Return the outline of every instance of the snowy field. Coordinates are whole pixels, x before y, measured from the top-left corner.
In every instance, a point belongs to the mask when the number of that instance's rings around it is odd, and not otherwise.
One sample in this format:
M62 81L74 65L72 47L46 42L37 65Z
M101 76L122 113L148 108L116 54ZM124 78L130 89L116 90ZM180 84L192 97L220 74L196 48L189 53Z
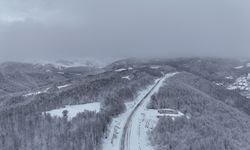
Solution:
M63 117L63 111L67 110L68 112L68 118L70 119L74 118L77 114L85 111L90 111L99 112L100 110L100 103L98 102L94 102L96 103L91 103L76 105L68 105L63 108L55 109L50 111L44 112L48 114L49 114L53 117Z

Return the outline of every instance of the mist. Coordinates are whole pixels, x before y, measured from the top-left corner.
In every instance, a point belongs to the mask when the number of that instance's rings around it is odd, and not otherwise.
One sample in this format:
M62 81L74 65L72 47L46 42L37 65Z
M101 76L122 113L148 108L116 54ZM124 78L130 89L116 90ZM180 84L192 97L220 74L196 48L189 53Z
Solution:
M23 1L15 0L1 0L0 5L0 61L13 61L48 60L79 57L133 57L166 57L205 56L228 57L248 57L250 54L250 2L247 0L212 0L208 1L192 0L161 0L157 1L147 0L135 0L121 1L113 0L97 1L75 0L71 1L63 0L27 0Z

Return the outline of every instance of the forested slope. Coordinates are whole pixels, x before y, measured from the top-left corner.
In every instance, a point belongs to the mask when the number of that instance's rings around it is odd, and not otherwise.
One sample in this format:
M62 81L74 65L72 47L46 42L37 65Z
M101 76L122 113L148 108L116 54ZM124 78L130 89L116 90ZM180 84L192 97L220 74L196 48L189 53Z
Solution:
M195 150L248 150L250 146L250 124L249 107L244 107L249 105L249 100L241 96L237 93L231 92L206 80L188 73L180 73L167 82L167 84L163 87L160 90L156 95L152 96L151 102L148 107L153 109L160 108L169 108L177 110L184 113L186 117L182 117L174 119L167 117L162 117L155 128L150 134L150 139L156 149L163 150L184 150L188 149Z
M113 118L126 111L126 107L125 103L133 101L137 97L138 93L166 74L172 72L180 72L173 77L169 78L164 86L160 88L159 92L152 96L148 108L157 110L175 110L181 114L179 117L167 117L163 115L158 116L159 122L150 131L148 136L153 146L158 150L249 150L250 144L250 101L238 90L227 90L228 85L234 83L234 79L242 76L250 71L248 67L236 67L245 64L240 61L214 58L190 58L168 59L150 59L140 60L133 58L117 61L103 68L69 67L71 68L58 68L52 65L41 65L13 63L0 64L0 149L9 150L102 150L103 138L107 138L107 132L110 124ZM53 117L45 112L52 110L61 109L66 106L90 104L94 102L100 104L100 111L96 112L90 111L81 111L76 117L70 118L67 111L63 111L63 117Z
M101 149L101 141L105 134L108 124L113 117L121 113L126 110L124 103L132 100L138 95L136 94L148 85L153 83L155 79L162 76L163 71L167 72L169 70L158 70L148 68L150 67L141 66L139 67L122 71L114 71L117 69L107 70L108 71L96 75L86 76L84 79L76 81L72 81L70 86L61 90L59 89L34 95L26 96L22 95L10 97L4 107L2 107L0 115L0 147L6 150L11 150L15 149L24 150L34 149L39 150L60 150L65 149L80 150L97 150ZM66 105L72 105L89 103L92 102L101 102L101 110L99 113L91 112L83 112L72 119L67 119L67 111L63 118L53 118L48 114L45 115L43 112L62 107ZM129 78L124 78L124 76L129 76Z

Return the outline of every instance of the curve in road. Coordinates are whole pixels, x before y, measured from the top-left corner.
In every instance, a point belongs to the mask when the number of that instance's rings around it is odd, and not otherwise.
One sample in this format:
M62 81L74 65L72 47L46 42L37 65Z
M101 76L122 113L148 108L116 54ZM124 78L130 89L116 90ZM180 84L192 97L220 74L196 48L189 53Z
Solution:
M171 73L167 74L156 82L155 84L150 90L140 101L134 108L133 110L128 117L127 120L123 129L123 131L120 144L120 150L130 150L130 145L131 127L132 119L136 113L139 108L144 104L147 99L148 98L152 95L157 92L162 85L165 80L170 77L174 76L177 73ZM140 147L139 149L141 149Z

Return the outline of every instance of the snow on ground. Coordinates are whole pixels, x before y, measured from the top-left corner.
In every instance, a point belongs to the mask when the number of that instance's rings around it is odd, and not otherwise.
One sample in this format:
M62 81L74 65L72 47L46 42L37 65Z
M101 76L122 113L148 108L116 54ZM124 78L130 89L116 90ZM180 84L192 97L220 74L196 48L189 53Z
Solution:
M159 110L153 109L146 109L145 113L146 113L148 117L149 115L149 118L153 118L168 117L174 118L177 117L181 117L185 115L181 112L173 109L165 108L167 109L157 109Z
M224 86L224 83L214 82L212 82L219 86Z
M25 96L23 97L35 96L43 93L47 93L50 88L46 88L46 89L38 91L28 93L22 96ZM62 88L66 88L66 87L70 86L70 84L66 84L66 85L57 86L57 88L62 89Z
M147 109L145 104L143 107L139 114L136 116L139 121L135 122L133 122L132 127L133 125L131 133L138 133L138 135L136 135L130 136L134 138L129 141L133 141L134 139L135 143L134 144L130 144L130 147L126 148L129 150L152 150L154 149L150 144L149 142L147 133L150 131L152 131L156 125L160 117L171 117L173 121L174 119L178 117L182 117L185 116L184 114L179 111L172 109L161 109L163 110ZM164 113L160 112L162 111L166 111ZM135 144L137 147L132 146ZM136 144L137 141L140 144ZM191 118L186 117L189 119ZM138 127L140 128L135 128Z
M128 76L130 75L126 76L121 77L124 79L131 80L130 76Z
M244 67L245 66L238 66L233 68L237 69L240 69Z
M250 67L250 63L247 63L244 65L233 67L236 69L241 69L245 67Z
M235 79L231 76L227 76L226 79L231 79L229 80Z
M183 116L183 114L182 113L170 114L159 114L157 110L149 110L147 109L147 105L150 101L152 95L158 92L160 88L164 85L164 81L168 78L173 76L177 73L170 73L172 74L167 74L159 83L154 89L146 98L145 100L135 113L132 119L127 132L128 132L126 137L125 150L153 150L153 148L150 143L148 139L147 133L155 126L158 120L157 121L157 116L161 116L166 115L170 116L174 118L175 117ZM156 113L151 113L154 112Z
M70 86L70 84L66 84L66 85L57 86L58 89L66 88L66 87Z
M129 122L129 126L126 130L126 142L125 140L126 146L125 150L151 150L153 149L149 143L147 133L157 122L157 116L161 116L162 114L156 113L159 111L153 110L149 110L146 108L147 104L150 100L151 96L158 91L161 86L163 86L165 80L170 77L174 76L177 73L171 73L166 75L163 79L159 79L155 81L155 84L149 86L144 90L139 93L137 98L133 102L126 103L127 111L115 118L114 117L109 129L108 134L106 139L104 139L103 150L120 150L121 148L123 132L125 132L125 125ZM178 117L184 114L177 112L168 116ZM132 115L131 121L128 118ZM151 92L151 90L154 86L154 88ZM169 115L165 113L164 115Z
M178 117L182 117L185 115L184 114L178 111L171 109L163 109L168 111L168 112L163 114L158 112L161 110L147 109L146 106L147 103L145 103L135 116L135 117L132 122L131 126L130 137L128 146L126 150L152 150L154 149L151 145L148 139L148 132L153 130L157 123L160 117L170 117L174 120Z
M122 68L114 70L117 72L120 72L128 70L133 70L133 68L131 67L127 67L129 68Z
M126 68L123 68L115 70L117 72L119 72L127 70Z
M157 69L161 68L161 66L150 66L151 69Z
M26 97L38 95L42 93L46 93L50 88L46 88L45 90L37 91L28 93L22 96Z
M113 118L112 122L109 128L107 139L104 140L103 146L103 150L119 150L121 137L122 137L123 129L128 117L134 108L140 101L150 90L153 86L154 85L150 85L144 90L140 92L135 100L131 102L125 103L126 105L126 112L122 114L115 118Z
M77 114L85 111L92 111L99 112L100 110L100 103L98 102L94 102L96 103L91 103L76 105L68 105L63 108L56 109L45 112L45 113L49 114L53 117L63 117L63 111L67 110L68 112L68 118L70 119L74 118Z
M231 90L239 89L242 90L250 90L250 74L247 75L249 76L242 76L236 79L236 80L232 85L228 86L228 89Z
M247 74L249 75L238 77L240 78L237 78L235 82L227 87L227 89L232 90L238 90L236 89L243 91L242 94L243 95L247 97L248 98L250 98L250 74Z

